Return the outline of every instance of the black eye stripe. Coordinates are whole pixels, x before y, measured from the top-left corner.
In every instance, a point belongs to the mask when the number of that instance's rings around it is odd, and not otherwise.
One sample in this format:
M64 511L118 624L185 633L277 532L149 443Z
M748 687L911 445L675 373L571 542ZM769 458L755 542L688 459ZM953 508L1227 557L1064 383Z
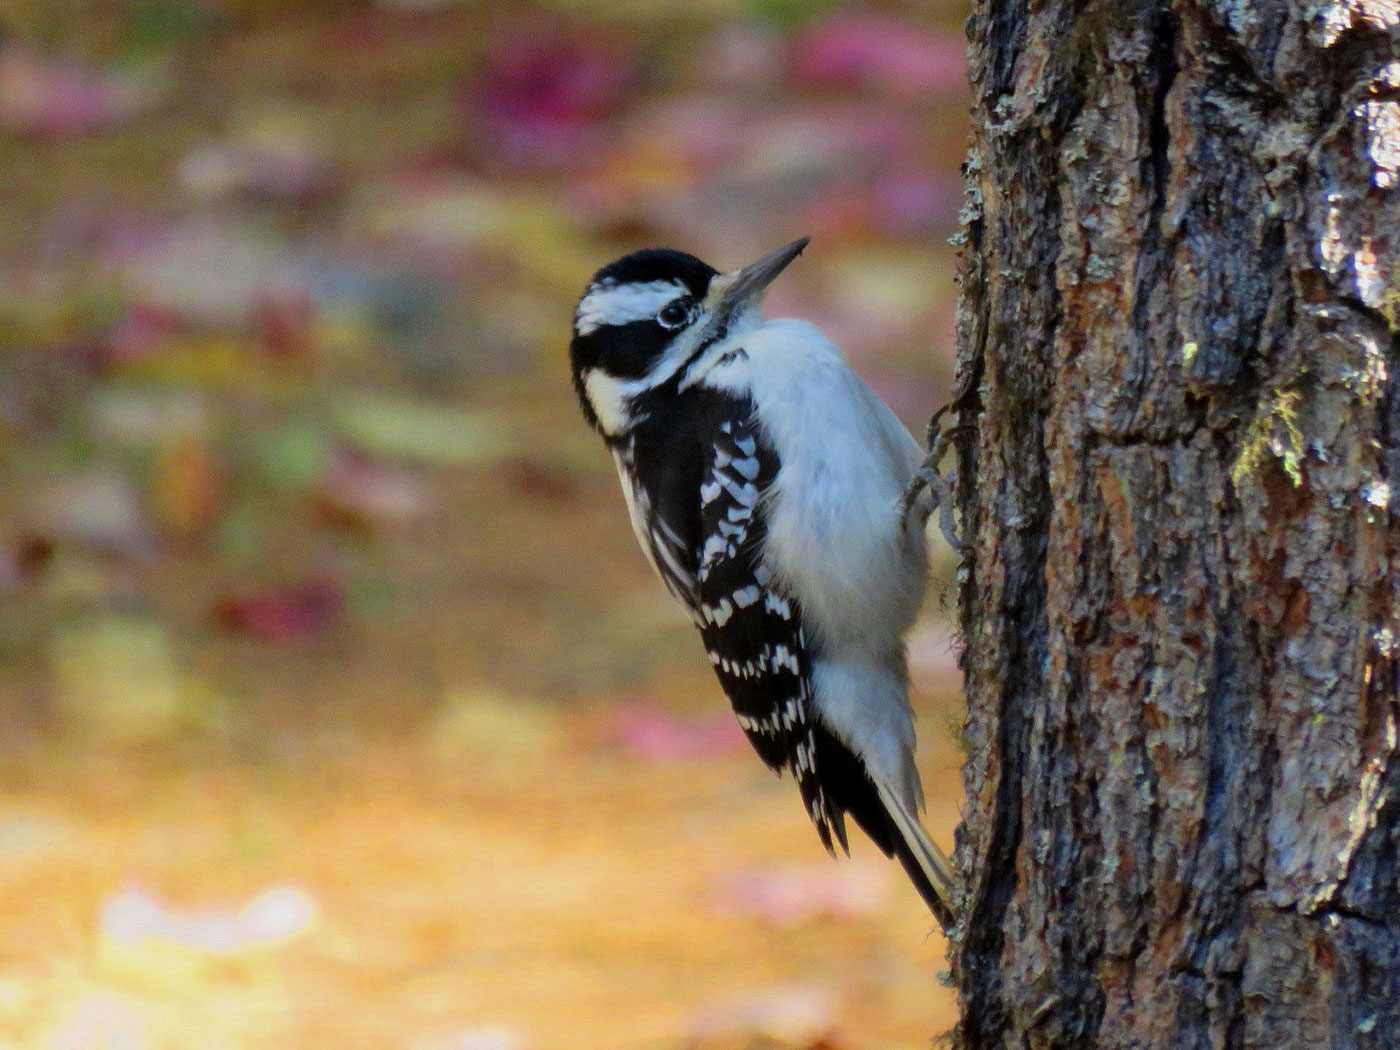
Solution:
M581 371L596 367L612 377L625 380L640 379L646 376L664 351L671 338L671 334L651 318L621 325L605 326L587 336L576 336L571 344L571 355L575 369Z

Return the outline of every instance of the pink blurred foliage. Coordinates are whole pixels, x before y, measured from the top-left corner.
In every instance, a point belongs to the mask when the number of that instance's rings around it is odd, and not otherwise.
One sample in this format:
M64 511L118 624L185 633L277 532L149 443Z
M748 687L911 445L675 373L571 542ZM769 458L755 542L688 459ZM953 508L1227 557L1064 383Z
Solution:
M809 1050L832 1048L840 1045L834 1032L839 1000L836 990L828 984L799 983L762 985L708 1004L700 1010L692 1023L692 1037L703 1046L713 1040L721 1045L766 1046L774 1045ZM737 1035L744 1040L740 1043L732 1042Z
M620 42L556 28L515 29L500 35L489 49L482 73L463 90L463 106L467 114L467 149L485 159L514 167L551 169L579 163L580 157L602 147L606 139L605 121L619 110L639 78L635 59Z
M744 144L745 131L754 124L754 109L740 101L720 95L676 95L654 100L636 109L623 119L618 138L626 138L626 146L635 152L661 153L677 159L694 171L702 170L731 160Z
M301 281L270 282L260 289L253 305L255 326L264 352L271 357L286 359L307 359L314 356L315 348L314 326L316 319L315 305L310 289Z
M918 624L908 639L908 659L911 672L927 688L942 687L956 690L961 680L960 657L962 645L951 625L940 621L930 621Z
M659 707L639 701L619 705L614 715L614 729L621 747L638 757L657 762L728 754L742 748L745 737L731 714L723 714L698 722L681 719Z
M341 175L312 141L297 134L295 129L261 130L260 135L206 143L190 151L181 161L178 172L180 182L189 191L211 199L246 197L256 200L277 201L300 207L310 207L330 201L341 186Z
M671 231L696 243L748 242L755 230L771 226L777 213L794 229L819 237L826 244L876 233L911 233L951 224L959 200L951 184L930 181L923 173L929 136L918 113L862 100L839 100L754 106L723 97L665 100L640 109L622 120L613 157L574 197L581 210L619 222L624 218Z
M16 45L7 46L0 40L0 127L12 132L47 140L69 139L117 127L148 109L157 99L150 86L121 72L98 68L70 60L42 58Z
M295 298L306 281L306 261L257 224L232 214L199 212L180 221L157 217L128 218L109 224L93 257L98 265L118 276L129 300L140 304L143 311L164 312L186 326L233 330L256 324L259 304L280 297Z
M104 363L121 366L134 364L155 354L163 343L182 329L182 322L175 311L163 305L135 300L125 304L120 314L109 330L103 345Z
M731 20L725 22L704 40L696 50L694 59L698 76L706 83L747 95L770 90L778 84L783 73L783 36L777 28L758 20Z
M896 371L889 368L866 366L862 372L869 384L902 420L909 424L914 433L921 434L919 427L925 423L933 408L937 406L946 395L946 389L926 373L908 369Z
M377 463L361 455L342 450L336 454L316 493L317 506L323 517L334 523L369 531L399 528L422 519L438 506L433 491L418 473Z
M340 623L346 606L346 594L343 586L337 579L325 574L311 576L285 586L235 592L217 602L214 611L216 619L227 628L247 634L267 643L285 643L312 638L327 632Z
M803 159L806 164L853 166L872 173L885 171L888 165L914 158L923 142L922 121L915 116L874 102L858 100L795 106L772 114L751 127L747 150L752 155Z
M157 546L138 488L130 478L105 466L52 478L34 500L32 531L49 543L69 544L121 558L138 561L146 560L155 553Z
M811 83L830 88L871 90L920 101L936 95L955 95L965 90L966 42L960 35L939 32L898 16L872 11L855 11L835 16L810 26L796 37L792 46L792 66L797 76Z
M915 170L906 167L878 176L871 191L870 225L877 232L892 236L909 236L936 230L952 229L956 222L963 195L961 180L949 174Z
M751 867L728 875L720 887L719 911L755 917L780 926L793 926L817 918L857 918L879 913L887 903L889 883L886 872L875 865L856 862L833 863L825 861L818 864Z

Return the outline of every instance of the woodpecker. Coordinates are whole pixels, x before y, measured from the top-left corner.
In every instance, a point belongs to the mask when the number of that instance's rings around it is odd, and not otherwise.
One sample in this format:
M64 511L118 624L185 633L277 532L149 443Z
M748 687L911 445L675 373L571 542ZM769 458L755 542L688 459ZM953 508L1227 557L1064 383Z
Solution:
M848 813L883 852L898 859L937 920L947 928L955 918L955 882L947 860L921 827L922 791L916 767L904 640L923 600L927 563L924 527L933 503L917 497L923 456L917 442L823 334L800 320L764 320L759 307L766 288L809 244L803 237L741 269L723 274L692 255L664 248L633 252L596 271L576 307L570 351L573 379L585 417L614 456L633 530L643 551L671 594L688 609L739 723L760 758L776 772L791 774L824 847L849 852L845 820Z

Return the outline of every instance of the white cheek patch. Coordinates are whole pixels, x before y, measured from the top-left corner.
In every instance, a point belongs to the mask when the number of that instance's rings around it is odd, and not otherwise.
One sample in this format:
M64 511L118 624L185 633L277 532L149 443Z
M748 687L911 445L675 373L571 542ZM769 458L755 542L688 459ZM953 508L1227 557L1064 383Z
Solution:
M591 285L577 308L575 319L575 330L579 335L588 336L602 326L620 325L653 317L668 303L686 293L686 288L676 281L654 281L645 283Z
M605 434L616 434L622 431L627 421L627 404L629 393L627 384L597 369L589 369L583 375L584 392Z

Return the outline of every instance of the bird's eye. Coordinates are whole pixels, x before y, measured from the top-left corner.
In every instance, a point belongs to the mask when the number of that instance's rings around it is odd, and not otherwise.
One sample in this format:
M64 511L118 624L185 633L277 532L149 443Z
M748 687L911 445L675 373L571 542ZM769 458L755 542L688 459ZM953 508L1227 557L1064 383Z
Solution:
M674 330L686 324L691 316L691 303L688 298L682 297L669 303L661 309L656 318L659 324L668 329Z

